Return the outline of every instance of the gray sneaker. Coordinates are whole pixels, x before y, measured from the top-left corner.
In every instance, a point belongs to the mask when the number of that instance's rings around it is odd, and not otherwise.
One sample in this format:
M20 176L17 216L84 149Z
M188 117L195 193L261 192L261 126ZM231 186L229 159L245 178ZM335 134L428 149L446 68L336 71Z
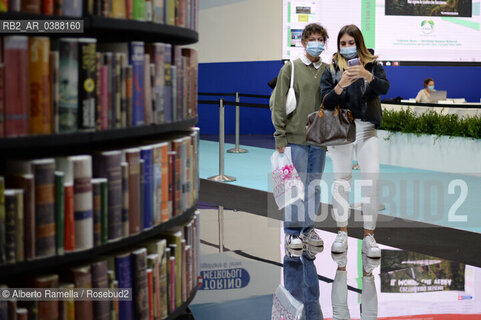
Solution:
M299 257L302 255L303 249L303 243L297 235L290 234L286 234L285 237L285 241L284 245L285 249L285 254L290 257Z
M316 232L313 228L308 233L304 234L302 233L299 237L302 241L306 252L306 250L307 250L314 254L323 252L324 247L324 243L322 239Z

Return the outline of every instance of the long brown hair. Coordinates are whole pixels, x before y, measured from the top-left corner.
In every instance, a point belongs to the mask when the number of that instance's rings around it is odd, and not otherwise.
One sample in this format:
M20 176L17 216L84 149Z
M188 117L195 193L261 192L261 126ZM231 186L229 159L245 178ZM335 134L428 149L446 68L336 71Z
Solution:
M368 63L373 62L377 59L377 56L373 55L366 47L362 33L356 25L352 24L350 25L344 25L339 32L337 39L337 45L338 51L333 55L333 59L337 64L340 70L343 71L348 67L347 61L340 53L340 39L345 33L354 38L356 45L357 51L357 55L364 66ZM332 71L334 69L333 64L331 64Z

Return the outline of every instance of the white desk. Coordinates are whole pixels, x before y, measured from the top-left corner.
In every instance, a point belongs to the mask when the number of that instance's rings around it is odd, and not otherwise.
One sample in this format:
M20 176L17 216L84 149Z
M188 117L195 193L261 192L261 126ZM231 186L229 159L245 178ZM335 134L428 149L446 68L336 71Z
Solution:
M399 103L382 103L383 110L394 111L398 111L402 110L411 109L414 113L418 114L422 114L429 111L434 111L440 114L447 115L453 114L457 114L461 118L479 116L481 116L481 103L454 103L453 99L448 99L448 103L419 103L419 104L414 101L408 100L403 100ZM459 102L461 100L455 99Z

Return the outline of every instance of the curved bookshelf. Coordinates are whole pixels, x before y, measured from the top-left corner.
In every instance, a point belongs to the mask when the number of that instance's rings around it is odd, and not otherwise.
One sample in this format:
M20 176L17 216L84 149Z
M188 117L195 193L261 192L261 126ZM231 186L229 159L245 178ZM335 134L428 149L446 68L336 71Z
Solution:
M158 225L150 229L144 230L137 234L101 245L87 250L68 252L63 255L58 255L49 257L41 258L14 264L9 264L0 266L0 281L5 281L7 278L24 273L41 273L45 271L51 272L51 268L63 267L65 265L82 264L82 262L93 261L98 258L102 258L111 253L118 253L130 248L145 241L155 237L177 226L185 224L194 214L197 207L197 201L193 206L180 215L173 217L169 220Z
M62 19L66 20L75 19L80 19L84 20L84 33L45 33L41 34L55 37L65 36L72 37L95 37L101 40L112 41L126 41L126 39L130 39L138 41L149 41L153 42L157 41L180 45L189 44L194 43L198 41L198 34L196 31L182 27L163 24L126 19L117 19L98 16L73 17L59 16L50 16L17 12L0 13L0 20L57 20ZM34 35L27 33L21 33L27 35Z
M187 131L197 123L197 117L191 119L156 125L152 125L97 131L78 132L61 134L47 135L38 135L4 138L0 138L0 158L6 157L10 157L14 154L19 156L23 153L27 156L31 156L32 153L50 155L63 153L72 150L79 152L83 149L88 149L98 147L112 146L112 144L120 142L125 145L130 140L135 143L138 139L159 138L159 134L167 137L179 132Z

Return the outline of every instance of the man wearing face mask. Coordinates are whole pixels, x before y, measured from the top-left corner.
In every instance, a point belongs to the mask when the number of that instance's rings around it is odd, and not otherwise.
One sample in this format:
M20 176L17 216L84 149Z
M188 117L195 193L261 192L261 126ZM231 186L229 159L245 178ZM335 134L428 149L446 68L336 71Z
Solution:
M417 103L427 103L431 102L430 97L431 93L435 91L434 86L434 80L431 78L426 78L424 81L424 89L421 89L418 93L415 99Z
M277 152L283 153L286 146L291 147L292 161L305 187L305 196L304 201L298 201L285 209L284 231L285 235L285 251L283 275L285 288L298 300L304 304L306 319L322 320L322 313L319 303L319 285L316 268L314 264L315 255L323 251L323 241L314 229L314 219L320 203L320 182L325 162L325 149L307 145L305 135L305 129L308 114L320 110L320 81L323 71L327 68L327 64L323 63L320 55L323 51L328 36L326 30L318 24L312 23L305 27L302 34L302 44L306 51L305 55L284 65L279 74L275 90L272 96L272 121L276 130L274 134ZM295 110L287 116L286 111L286 97L290 86L292 63L294 64L294 87L297 103ZM309 187L312 181L313 186Z

